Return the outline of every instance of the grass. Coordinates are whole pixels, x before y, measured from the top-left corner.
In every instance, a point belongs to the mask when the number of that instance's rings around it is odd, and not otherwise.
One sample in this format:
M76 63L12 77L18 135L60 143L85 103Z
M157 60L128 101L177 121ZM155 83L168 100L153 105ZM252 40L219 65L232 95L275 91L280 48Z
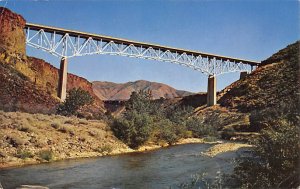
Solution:
M50 161L54 160L54 153L50 150L44 150L39 152L39 157L43 160Z
M4 161L4 163L8 163L8 161L19 161L31 156L30 152L34 154L33 159L40 161L52 161L52 159L61 159L78 157L81 154L94 155L97 149L102 152L106 153L111 152L109 145L105 145L108 140L111 147L118 149L127 149L127 147L117 139L113 135L104 122L95 120L90 120L75 118L74 123L76 124L64 124L66 123L70 123L70 117L54 115L33 114L18 112L5 112L0 110L0 161Z
M63 123L73 125L77 124L77 121L72 119L68 119L70 120L67 120ZM74 119L75 119L75 118L74 117Z

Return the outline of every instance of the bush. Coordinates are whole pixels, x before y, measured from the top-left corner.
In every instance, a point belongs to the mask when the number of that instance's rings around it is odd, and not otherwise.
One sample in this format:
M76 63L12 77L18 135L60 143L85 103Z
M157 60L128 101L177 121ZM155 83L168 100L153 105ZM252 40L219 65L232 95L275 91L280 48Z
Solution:
M57 130L63 133L70 133L69 127L68 129L66 126L62 126L57 129Z
M191 108L187 107L183 107L177 106L171 108L165 109L161 106L162 101L155 101L151 100L151 91L140 91L138 92L133 92L128 100L125 105L126 110L122 118L115 119L110 125L112 130L117 138L118 138L131 147L136 148L143 144L153 136L159 140L163 140L171 144L175 143L180 137L190 136L191 134L187 132L184 122L187 119L191 112Z
M21 137L23 136L21 136L12 134L10 135L9 136L8 134L7 139L12 146L14 147L18 147L23 145L27 143L29 141L25 139Z
M75 120L69 119L71 120L67 120L63 123L68 124L75 125L77 122Z
M171 121L179 125L182 125L185 121L191 115L193 108L189 106L173 106L175 107L171 107L165 110L165 117Z
M239 165L235 168L235 172L234 176L241 186L247 188L296 188L300 183L298 179L299 175L300 156L299 123L299 113L297 112L297 108L293 109L294 105L293 103L287 112L286 107L290 106L288 105L281 106L274 108L265 109L261 114L257 113L253 114L251 120L252 120L251 124L265 124L264 128L261 132L261 136L252 143L256 146L251 157L245 158L239 161Z
M54 153L50 150L44 150L39 152L39 157L43 160L50 161L54 160Z
M75 115L79 114L76 112L81 108L86 105L92 104L94 99L93 98L88 92L80 88L73 88L75 89L70 90L65 101L61 104L59 106L57 109L57 113L61 115L68 116Z
M34 156L30 151L26 150L18 150L16 154L16 158L17 157L22 159L31 158Z
M122 118L118 119L115 119L111 125L111 128L115 135L117 137L129 146L129 147L136 148L145 143L149 138L151 134L152 130L153 121L152 117L147 114L139 114L138 112L134 111L129 113L127 113L126 119Z
M53 127L55 129L59 129L61 126L61 124L57 123L51 123L51 127Z
M107 154L111 153L113 150L112 146L108 144L103 144L105 145L101 146L97 149L96 150L97 152Z
M190 131L192 131L193 137L213 136L217 136L218 135L217 128L212 125L206 124L205 124L201 118L197 117L192 117L188 119L185 124L186 124L187 129Z
M176 134L176 126L174 126L174 123L167 119L164 119L159 122L159 132L158 139L161 140L165 141L170 144L174 144L178 139L178 136Z

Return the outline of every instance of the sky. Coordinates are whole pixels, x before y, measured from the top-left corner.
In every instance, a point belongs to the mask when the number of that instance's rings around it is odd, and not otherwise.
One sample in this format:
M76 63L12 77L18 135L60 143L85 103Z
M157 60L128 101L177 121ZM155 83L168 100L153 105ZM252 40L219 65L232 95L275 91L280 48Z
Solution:
M56 1L0 0L0 6L5 6L15 12L22 15L28 22L93 33L168 46L257 61L261 61L269 57L277 51L298 40L300 31L299 24L299 1L253 0L210 1L192 0L114 0ZM108 81L122 83L141 79L168 84L174 88L194 92L205 92L207 88L207 76L190 68L170 63L126 57L107 55L90 55L81 57L76 57L69 59L68 72L84 77L90 81ZM60 59L48 53L27 46L27 54L45 60L58 68ZM217 77L217 91L222 89L239 78L239 73L227 73Z

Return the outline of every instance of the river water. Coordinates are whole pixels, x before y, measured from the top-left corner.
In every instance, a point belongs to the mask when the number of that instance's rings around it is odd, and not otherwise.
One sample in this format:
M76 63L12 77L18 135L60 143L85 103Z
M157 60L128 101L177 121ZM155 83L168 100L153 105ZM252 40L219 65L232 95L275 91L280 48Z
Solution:
M44 164L25 166L26 167L0 170L0 181L5 189L12 189L23 184L40 185L56 189L65 189L69 188L80 189L135 189L160 189L179 188L180 184L190 181L192 175L206 173L210 179L215 177L217 172L226 173L230 173L233 169L233 158L237 156L237 153L231 152L226 153L213 158L206 157L200 154L213 145L210 144L185 144L157 150L145 152L103 157L72 160L67 160Z

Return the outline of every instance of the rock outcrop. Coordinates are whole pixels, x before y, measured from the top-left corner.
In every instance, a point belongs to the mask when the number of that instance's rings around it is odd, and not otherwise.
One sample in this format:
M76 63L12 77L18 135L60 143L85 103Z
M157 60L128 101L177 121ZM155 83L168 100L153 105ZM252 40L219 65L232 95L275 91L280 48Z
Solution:
M1 15L0 40L0 78L1 82L0 95L0 109L17 111L50 113L54 111L59 102L57 94L59 70L50 64L41 59L26 56L25 39L24 27L26 22L23 17L5 8L0 8ZM68 79L67 90L74 88L81 88L89 92L95 98L95 102L93 106L93 112L97 111L104 112L104 105L93 92L92 83L81 77L68 73Z
M22 16L15 13L14 13L8 9L3 7L0 7L0 12L2 13L0 17L0 26L1 24L0 31L0 52L1 54L5 52L6 53L11 56L14 56L20 58L25 58L26 55L25 50L25 37L23 27L24 29L25 24L25 20Z

